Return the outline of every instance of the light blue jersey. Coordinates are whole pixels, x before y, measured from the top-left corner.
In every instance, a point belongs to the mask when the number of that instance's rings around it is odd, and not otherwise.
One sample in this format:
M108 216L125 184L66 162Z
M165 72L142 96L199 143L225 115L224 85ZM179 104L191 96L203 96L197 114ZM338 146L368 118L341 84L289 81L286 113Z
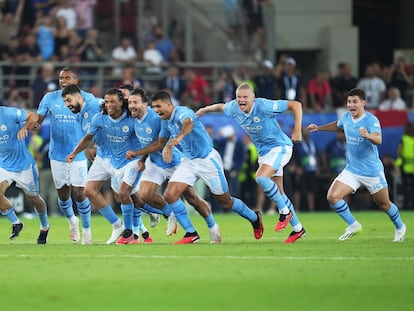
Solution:
M36 164L28 149L24 140L18 140L17 135L20 130L24 125L27 115L27 111L17 108L0 106L0 167L8 171L15 172L20 172L29 168L30 166Z
M366 112L362 117L357 120L354 120L349 112L345 112L339 120L337 124L338 127L343 129L346 137L347 149L347 163L345 169L357 175L369 177L378 176L384 169L383 165L379 157L379 154L377 146L361 136L359 129L363 127L370 133L377 132L381 134L381 129L379 120L370 112Z
M225 104L224 109L224 114L233 117L240 125L250 137L257 148L259 155L262 156L268 153L272 149L279 146L292 146L293 144L291 140L283 131L277 122L276 115L285 111L288 110L288 100L270 100L262 98L255 98L251 111L247 114L241 111L236 99Z
M126 158L126 152L129 150L134 150L141 149L141 145L138 140L135 134L135 118L130 117L124 112L120 118L116 120L105 114L96 114L93 118L87 133L94 136L101 130L105 141L104 143L107 149L110 153L110 157L112 166L117 169L122 167L131 161Z
M71 153L79 141L83 138L84 134L81 124L78 119L80 117L72 113L68 107L66 107L62 96L62 90L57 90L46 94L42 99L39 105L37 112L40 115L46 116L49 112L50 116L50 144L49 157L50 159L62 162L66 162L66 156ZM85 101L95 100L94 94L82 91L81 94ZM75 161L86 160L85 155L83 151L76 156Z
M85 101L83 106L81 110L77 115L78 119L82 126L84 133L87 133L88 130L92 121L92 119L94 115L100 113L101 101L104 99L98 98L94 98L93 100Z
M167 137L174 138L179 134L182 128L182 123L185 119L190 118L192 119L194 126L193 130L184 137L180 144L184 156L190 159L200 158L204 158L209 155L213 148L212 140L202 124L191 109L183 106L179 106L174 108L173 114L169 120L163 120L161 127L160 137Z
M87 133L93 118L95 114L100 114L101 109L101 105L103 100L102 98L96 98L84 103L83 107L79 114L79 120L85 133ZM103 158L110 158L110 152L104 144L105 140L102 131L98 131L94 137L94 141L98 147L97 150L97 155Z
M137 118L135 125L135 133L143 148L149 145L158 139L161 127L161 118L152 109L148 107L146 113L141 120ZM151 161L157 166L163 168L169 168L173 167L177 165L181 162L183 155L177 148L173 148L173 157L171 162L167 163L163 160L162 155L162 151L157 151L149 154Z

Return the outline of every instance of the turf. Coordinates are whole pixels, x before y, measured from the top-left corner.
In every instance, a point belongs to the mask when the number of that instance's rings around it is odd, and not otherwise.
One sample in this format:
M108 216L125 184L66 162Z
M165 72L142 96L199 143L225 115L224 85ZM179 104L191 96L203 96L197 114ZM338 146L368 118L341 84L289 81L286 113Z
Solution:
M365 212L355 212L355 216L363 225L363 232L347 241L337 241L346 226L334 212L318 213L303 213L299 215L308 235L291 246L283 243L290 229L279 233L273 231L277 216L264 216L265 233L262 239L257 241L253 238L251 226L247 221L233 214L219 214L214 215L221 228L223 244L209 245L208 231L201 218L195 214L191 217L201 236L200 243L193 245L170 245L184 234L182 230L172 237L164 236L165 223L164 219L156 228L149 228L156 243L152 245L104 245L105 240L109 237L111 228L101 216L92 216L94 245L73 245L68 238L68 225L65 219L60 217L50 219L51 227L48 245L35 245L38 232L38 221L25 219L25 228L15 241L8 240L10 225L3 216L0 220L0 258L1 310L238 310L347 310L412 310L414 289L414 232L414 212L401 212L408 229L405 243L392 243L394 229L386 215L378 211Z

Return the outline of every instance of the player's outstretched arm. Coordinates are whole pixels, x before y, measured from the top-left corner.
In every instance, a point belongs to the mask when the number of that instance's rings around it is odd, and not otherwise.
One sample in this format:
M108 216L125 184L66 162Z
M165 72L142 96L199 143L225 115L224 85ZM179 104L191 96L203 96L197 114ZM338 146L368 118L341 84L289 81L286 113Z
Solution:
M196 112L196 116L199 117L200 117L206 114L206 113L215 112L222 112L224 109L224 104L222 103L219 103L215 104L201 108Z
M339 129L337 126L337 121L333 121L333 122L323 125L319 126L313 123L309 125L308 124L307 130L310 132L322 131L335 132L339 130Z
M74 150L66 158L68 163L72 163L75 158L77 154L86 149L90 144L93 138L93 135L89 134L86 134L78 143Z

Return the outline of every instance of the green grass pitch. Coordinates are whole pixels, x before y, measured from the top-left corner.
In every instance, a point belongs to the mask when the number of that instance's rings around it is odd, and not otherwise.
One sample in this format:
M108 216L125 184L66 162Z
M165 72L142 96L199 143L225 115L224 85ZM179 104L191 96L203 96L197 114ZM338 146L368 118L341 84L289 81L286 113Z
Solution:
M86 246L72 244L68 237L69 233L67 221L63 217L50 218L51 229L47 246L35 244L39 228L38 219L24 220L25 228L14 242L8 239L11 226L4 217L0 218L0 258L1 310L171 310L193 310L197 311L212 310L290 310L294 311L319 310L399 310L414 310L414 212L402 211L402 217L408 228L405 243L392 243L394 229L386 214L379 211L364 212L355 212L355 216L363 224L363 232L347 241L339 241L338 236L344 232L345 224L334 212L301 213L300 218L307 231L307 236L291 245L283 244L291 228L277 234L273 230L277 216L264 216L265 233L261 240L254 240L250 223L234 214L216 214L215 217L221 228L222 244L210 245L207 228L199 215L190 215L201 237L200 243L192 245L171 245L183 235L181 227L176 236L166 237L164 231L166 223L163 219L157 227L149 229L155 241L154 245L104 245L111 232L111 226L99 215L92 218L94 244ZM144 214L144 222L148 225L148 217Z

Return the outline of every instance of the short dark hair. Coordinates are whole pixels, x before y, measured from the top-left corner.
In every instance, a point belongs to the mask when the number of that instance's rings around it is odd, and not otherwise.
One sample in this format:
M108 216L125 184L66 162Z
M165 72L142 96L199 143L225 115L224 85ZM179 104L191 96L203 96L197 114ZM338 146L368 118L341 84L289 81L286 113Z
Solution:
M171 98L170 94L166 91L165 90L161 90L156 92L155 92L152 97L152 100L153 102L157 100L166 101L167 101L171 102Z
M60 70L66 72L70 72L75 76L73 77L77 78L77 72L73 69L70 67L65 67Z
M80 94L81 92L80 88L76 85L74 84L70 84L68 85L62 89L62 97L65 97L67 95Z
M364 90L359 88L355 88L351 89L347 94L347 97L352 96L357 96L362 100L366 100L366 94Z
M130 96L134 95L138 95L141 96L143 102L148 102L148 98L145 89L144 89L140 87L134 87L130 92Z

